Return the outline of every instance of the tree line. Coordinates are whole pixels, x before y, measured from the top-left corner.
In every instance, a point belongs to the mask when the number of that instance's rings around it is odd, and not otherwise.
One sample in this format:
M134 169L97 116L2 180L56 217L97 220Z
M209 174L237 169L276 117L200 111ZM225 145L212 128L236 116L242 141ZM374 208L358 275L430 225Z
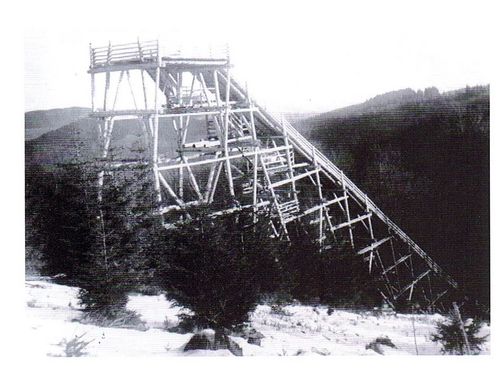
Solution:
M490 287L489 238L489 87L467 87L456 92L369 113L339 117L322 118L317 122L313 119L310 124L310 136L328 156L396 222L418 243L449 273L457 280L473 304L481 305L483 310L489 310Z
M182 306L190 309L193 313L182 316L182 329L213 328L222 335L239 327L248 319L248 315L260 301L282 302L296 300L304 302L328 303L333 306L372 306L380 303L380 298L361 258L348 251L347 241L338 240L334 250L324 251L308 233L308 227L299 224L289 228L291 242L275 238L269 223L272 213L268 211L257 213L244 211L213 217L210 207L190 208L188 219L166 227L157 213L150 168L146 165L133 170L117 170L107 174L101 191L98 187L97 178L100 168L99 163L88 161L75 161L49 169L31 165L26 172L26 261L29 270L51 276L58 275L57 280L80 288L79 299L86 319L106 325L118 321L131 324L139 318L126 309L128 294L133 292L162 293Z

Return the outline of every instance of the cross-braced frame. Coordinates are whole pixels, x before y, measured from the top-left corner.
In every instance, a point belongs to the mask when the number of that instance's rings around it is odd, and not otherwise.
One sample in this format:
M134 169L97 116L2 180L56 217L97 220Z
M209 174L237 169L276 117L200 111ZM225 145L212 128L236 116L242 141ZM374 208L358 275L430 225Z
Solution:
M413 241L393 222L338 168L288 123L283 117L277 118L253 101L245 88L232 77L229 57L194 57L162 56L158 42L138 42L129 44L90 48L91 59L92 115L99 119L103 161L108 160L114 127L123 119L136 118L141 125L153 173L152 179L164 219L168 224L183 219L191 206L208 205L215 216L247 208L254 211L267 210L271 212L271 225L276 236L289 241L289 226L299 223L313 228L316 241L323 251L329 251L339 238L347 239L353 252L366 260L368 270L380 284L380 293L387 302L393 305L416 300L424 307L433 308L449 291L457 288L457 284ZM96 76L104 76L102 107L97 108ZM117 100L123 89L129 93L130 100L128 108L117 108ZM105 169L117 168L138 163L129 161L107 162ZM99 183L103 185L105 170L99 175Z

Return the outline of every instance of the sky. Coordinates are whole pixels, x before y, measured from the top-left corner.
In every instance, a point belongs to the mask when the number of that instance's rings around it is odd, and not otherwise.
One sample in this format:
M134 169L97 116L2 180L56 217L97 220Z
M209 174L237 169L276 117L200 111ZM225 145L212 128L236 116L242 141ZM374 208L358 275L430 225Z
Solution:
M246 2L233 1L187 2L150 2L145 0L142 7L128 1L107 3L86 2L87 6L80 9L79 5L62 3L57 5L58 13L50 11L50 7L40 6L25 23L25 110L73 106L90 106L90 78L87 73L90 43L97 46L113 42L126 42L159 38L162 44L188 49L194 46L219 48L228 44L235 77L246 84L256 101L276 111L311 112L326 111L361 102L381 93L409 87L417 90L436 85L441 91L490 82L493 63L490 59L493 15L488 2L401 1L297 2L258 1Z

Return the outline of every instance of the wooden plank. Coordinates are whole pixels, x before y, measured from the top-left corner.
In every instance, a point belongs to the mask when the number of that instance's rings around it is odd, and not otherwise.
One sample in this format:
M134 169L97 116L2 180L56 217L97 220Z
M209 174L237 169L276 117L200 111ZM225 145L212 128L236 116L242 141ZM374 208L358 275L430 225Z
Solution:
M321 204L314 207L308 209L304 211L301 215L307 215L314 212L318 210L322 207L327 207L334 204L346 199L345 197L339 197Z
M289 178L279 181L275 182L270 185L273 188L275 188L301 179L314 174L317 173L317 170L312 170L307 172L291 177L293 178Z
M334 231L354 224L358 222L366 219L372 216L372 215L371 211L370 213L360 216L359 216L356 218L340 224L335 225L332 229L332 231Z
M263 160L262 154L259 154L259 159L267 182L267 186L268 186L272 196L274 205L278 214L282 229L286 236L288 237L288 232L286 227L286 223L284 219L283 215L281 211L277 196L272 185L270 176L268 172L265 164Z
M209 199L208 203L210 204L213 202L215 193L216 191L218 181L220 177L221 171L223 167L223 162L219 163L217 171L212 188L211 193L210 191Z
M117 71L130 70L140 70L140 69L144 70L153 69L158 65L154 62L149 62L125 63L117 65L107 65L99 66L99 62L95 61L95 66L88 70L88 73L109 73Z
M225 161L226 158L231 159L244 158L250 156L256 155L260 155L274 152L279 149L285 149L287 146L280 146L276 149L259 149L255 151L245 152L241 152L235 155L222 156L215 158L205 160L195 161L187 163L180 163L172 165L164 166L160 166L158 170L168 170L186 167L187 165L191 166L195 166L200 165L209 164L221 161Z
M187 164L186 169L187 169L190 182L191 185L195 191L197 195L199 200L201 201L203 200L203 196L201 192L193 172L191 168L182 155L181 158L183 161L183 162Z
M392 238L392 236L391 236L384 238L375 242L364 248L358 251L357 252L358 255L361 255L366 253L367 252L371 251L380 246Z
M212 186L214 182L215 173L217 168L217 164L212 164L212 165L210 168L209 176L208 176L205 194L204 197L205 202L207 202L208 203L210 195L211 189L212 191Z
M159 113L157 117L164 118L189 117L194 116L219 115L224 113L224 108L221 108L207 111L206 108L183 108L183 112L175 113L171 111L166 113ZM148 115L156 113L153 109L139 109L133 110L127 109L125 110L115 110L107 111L103 110L99 111L95 111L90 114L91 117L96 117L101 118L115 116L113 117L124 116L130 115L128 116ZM237 108L230 111L233 113L243 113L255 111L255 108Z
M429 305L429 307L431 307L440 299L446 294L448 293L448 290L444 290L444 291L438 294L434 300L433 299Z
M223 128L223 136L224 144L223 142L224 150L225 162L225 166L229 188L229 192L231 197L235 198L234 184L232 175L231 164L231 160L228 158L229 154L228 141L229 133L229 129L230 121L229 123L230 109L229 99L230 85L227 81L226 90L226 102L224 115ZM201 79L204 90L207 90L204 79L202 74L200 74ZM226 70L227 77L230 77L230 70L228 65ZM208 94L206 93L207 97L207 101L209 101ZM227 79L230 80L230 78Z
M403 288L394 298L396 300L408 290L411 288L412 288L423 278L432 271L429 269L420 274L413 282L412 282Z
M179 206L184 207L185 203L185 202L176 195L174 191L163 176L158 171L157 175L159 180L166 189L167 191L174 199Z
M192 201L190 202L185 202L183 206L177 205L172 205L163 207L158 210L159 214L165 214L172 211L178 211L185 210L185 208L194 206L202 204L204 202L196 201Z
M389 272L393 269L397 267L400 264L406 260L413 255L411 254L407 254L409 255L406 255L397 260L394 264L387 268L383 273L384 274L388 273Z
M243 209L247 209L255 207L258 208L266 206L272 203L268 201L264 201L257 203L255 206L252 204L241 206L234 207L227 209L222 210L215 212L209 214L209 216L219 216L225 214L231 213L243 210Z

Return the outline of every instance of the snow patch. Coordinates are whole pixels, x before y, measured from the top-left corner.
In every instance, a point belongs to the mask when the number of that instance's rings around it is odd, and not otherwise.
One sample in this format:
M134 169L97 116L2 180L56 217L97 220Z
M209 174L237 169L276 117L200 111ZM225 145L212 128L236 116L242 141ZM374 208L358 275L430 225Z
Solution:
M244 356L320 356L343 355L381 355L366 346L378 338L387 336L396 348L383 346L383 355L416 355L415 340L419 355L440 355L441 346L430 339L437 323L446 319L438 314L427 315L397 314L375 314L371 312L357 312L318 306L292 305L276 308L266 305L259 305L251 315L250 325L264 335L260 345L249 344L244 337L230 337L242 348ZM81 340L88 343L82 351L86 355L94 357L125 356L233 356L228 350L197 350L184 352L183 348L193 335L192 333L181 334L166 331L165 328L175 327L179 321L177 314L190 312L177 306L163 295L151 296L130 294L127 308L138 313L148 329L144 331L123 328L103 327L77 322L81 315L77 288L56 284L46 280L30 280L25 283L27 327L30 339L27 350L31 356L65 356L65 343L82 335ZM483 347L483 354L490 354L490 339ZM481 335L489 335L490 327L483 325Z

